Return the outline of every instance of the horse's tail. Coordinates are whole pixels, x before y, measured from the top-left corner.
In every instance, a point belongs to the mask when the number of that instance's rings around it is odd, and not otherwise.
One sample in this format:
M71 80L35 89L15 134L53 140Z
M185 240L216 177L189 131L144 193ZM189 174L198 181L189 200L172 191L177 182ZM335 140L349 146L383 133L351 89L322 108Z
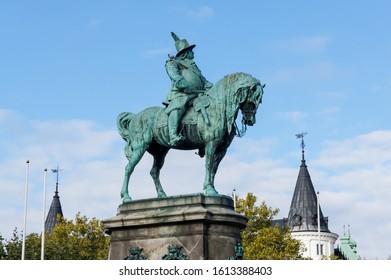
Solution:
M129 130L128 131L129 124L135 114L128 112L121 112L117 118L117 125L118 131L120 135L125 141L129 143L130 139Z

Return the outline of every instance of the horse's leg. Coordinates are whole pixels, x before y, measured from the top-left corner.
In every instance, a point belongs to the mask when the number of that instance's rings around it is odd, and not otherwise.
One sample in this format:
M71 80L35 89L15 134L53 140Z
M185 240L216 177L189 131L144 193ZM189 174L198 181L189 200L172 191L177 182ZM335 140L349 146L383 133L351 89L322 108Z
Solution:
M148 152L153 156L154 160L153 166L150 172L150 174L153 179L156 189L158 198L159 197L166 197L166 193L164 191L160 181L160 171L164 164L164 161L167 154L169 150L168 148L157 148L153 149L149 149Z
M131 165L130 160L129 160L125 168L125 173L123 182L120 194L121 194L121 198L124 203L127 202L131 201L132 199L129 195L128 191L128 187L130 175L131 172L129 171L132 169Z
M231 144L235 134L234 130L230 135L225 138L225 141L213 141L207 144L205 148L206 159L205 162L206 174L205 172L204 190L205 195L218 195L217 191L215 190L214 183L215 176L218 168L221 161L224 157L230 144Z
M203 189L205 195L213 196L214 195L218 195L218 193L215 189L213 179L214 181L214 176L213 172L214 168L214 159L216 151L217 145L217 141L213 141L208 143L205 147L205 177Z
M127 152L128 163L125 168L125 174L123 184L121 190L121 196L123 203L129 202L133 199L129 196L128 190L128 186L130 177L133 172L135 167L141 159L144 154L146 150L146 146L145 144L133 145L132 143L132 151L128 153Z
M211 170L210 175L210 181L214 183L215 176L217 172L219 165L221 161L224 157L226 153L227 149L227 147L223 146L225 147L220 147L217 149L216 150L214 158L213 156L213 161Z
M227 140L222 142L224 143L222 144L216 148L215 154L213 158L213 161L211 171L211 175L210 173L211 178L211 182L214 182L215 176L216 174L220 163L226 154L228 148L232 142L235 135L234 133L230 133L232 134L227 138Z

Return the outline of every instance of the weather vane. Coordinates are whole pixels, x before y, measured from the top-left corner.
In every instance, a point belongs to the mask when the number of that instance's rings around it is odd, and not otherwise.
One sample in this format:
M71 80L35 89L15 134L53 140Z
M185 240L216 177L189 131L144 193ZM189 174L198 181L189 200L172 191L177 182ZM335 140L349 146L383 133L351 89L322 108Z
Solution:
M56 193L58 193L58 187L59 175L59 171L63 169L59 169L59 165L58 164L56 169L52 169L50 170L54 173L56 173Z
M296 136L299 140L301 137L301 142L302 154L302 158L304 161L304 147L305 149L304 136L309 133L306 132L306 133L303 132L299 134L296 134Z
M306 132L306 133L303 132L299 134L296 134L296 136L299 140L299 138L303 139L301 141L301 145L303 151L305 147L304 138L305 135L309 133Z

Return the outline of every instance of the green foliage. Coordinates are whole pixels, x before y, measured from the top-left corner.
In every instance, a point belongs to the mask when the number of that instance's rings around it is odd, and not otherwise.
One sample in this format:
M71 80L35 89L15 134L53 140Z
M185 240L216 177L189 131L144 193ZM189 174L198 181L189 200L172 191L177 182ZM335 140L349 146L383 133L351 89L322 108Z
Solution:
M45 259L68 260L92 260L107 259L109 250L109 238L105 236L103 225L100 221L93 217L89 222L85 216L81 216L79 212L76 216L74 221L62 218L47 239L45 254Z
M5 241L5 245L4 245L6 253L5 259L12 260L19 260L21 259L22 249L22 235L18 233L18 231L16 227L13 232L13 236L8 243L6 239Z
M45 234L45 259L54 260L99 260L108 259L109 245L109 238L104 233L103 224L95 218L88 220L86 216L81 216L79 212L73 220L68 220L64 218L59 219L58 223L51 234ZM22 236L18 234L16 228L10 241L3 240L0 234L0 259L16 260L21 259L22 245ZM42 236L36 233L32 233L26 236L25 255L25 260L36 260L41 259L41 248Z
M39 260L41 257L41 235L40 235L36 233L32 233L26 236L25 245L25 259L28 260Z
M329 256L328 257L323 255L321 259L322 260L341 260L339 257L333 254L332 254Z
M252 193L248 193L245 199L238 198L236 211L249 219L246 227L241 234L243 247L245 248L244 259L249 260L289 260L302 259L301 254L304 249L301 245L299 241L291 237L290 230L287 226L280 228L277 225L272 227L273 218L278 214L279 209L273 209L267 206L264 200L259 207L256 204L257 199Z
M4 241L6 240L2 237L1 233L0 235L0 260L2 260L6 259L7 255Z

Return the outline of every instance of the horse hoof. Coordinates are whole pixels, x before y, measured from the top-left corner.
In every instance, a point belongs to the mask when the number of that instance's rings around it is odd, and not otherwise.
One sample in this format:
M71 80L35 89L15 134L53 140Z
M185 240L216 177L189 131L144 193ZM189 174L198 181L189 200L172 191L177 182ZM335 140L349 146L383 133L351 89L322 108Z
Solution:
M158 192L158 198L163 198L167 197L166 193L164 191L162 192Z
M121 195L122 199L123 204L124 203L127 203L132 201L132 198L128 195Z

